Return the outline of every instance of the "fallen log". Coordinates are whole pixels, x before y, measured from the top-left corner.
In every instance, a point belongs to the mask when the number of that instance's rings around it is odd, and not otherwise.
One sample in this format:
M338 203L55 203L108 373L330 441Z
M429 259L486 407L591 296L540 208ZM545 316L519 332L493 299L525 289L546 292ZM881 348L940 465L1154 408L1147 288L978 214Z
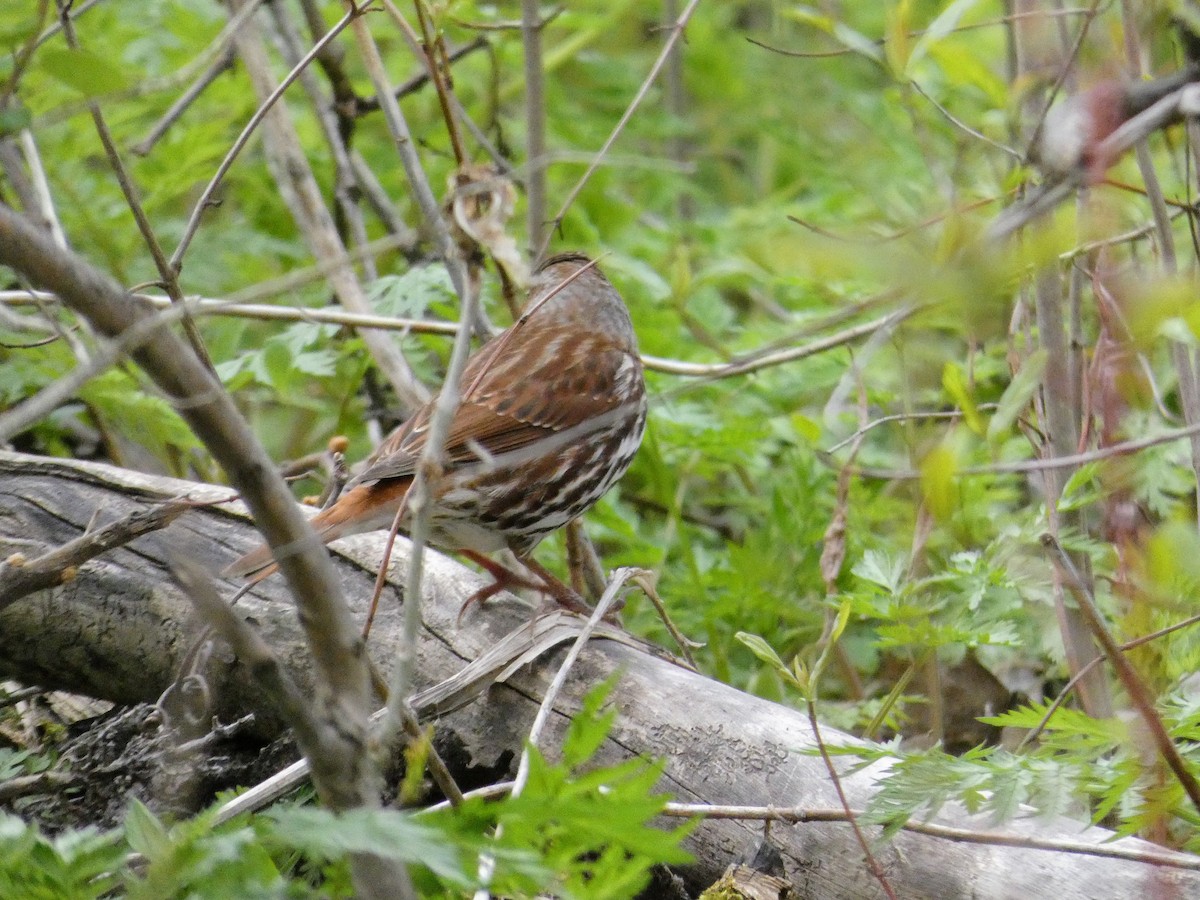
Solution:
M58 586L39 590L0 610L0 676L128 704L157 701L182 668L195 667L198 625L189 603L169 576L169 556L181 552L214 574L260 539L235 504L191 509L167 525L76 566ZM600 639L584 651L556 705L547 745L553 747L588 689L604 678L619 675L610 700L620 714L599 759L611 762L637 755L666 761L661 789L684 803L829 810L841 807L804 714L748 695L626 643ZM947 808L934 820L942 834L906 832L873 849L898 897L1054 897L1058 900L1200 895L1200 860L1069 820L1018 819L1001 828L961 810ZM93 529L171 499L201 504L230 497L228 489L133 473L106 466L0 452L0 561L0 596L14 564L35 559ZM466 787L508 777L563 651L556 649L466 703L471 691L438 706L434 723L454 776ZM482 578L444 556L429 554L422 601L424 624L418 646L418 691L444 681L529 623L529 609L508 599L457 619L462 600L482 585ZM882 895L849 826L833 820L771 825L770 837L782 856L785 877L799 897L860 898ZM299 684L307 684L308 654L289 594L278 579L269 579L239 601L236 609L255 625ZM258 736L269 738L282 727L267 695L224 647L201 663L214 714L227 723L255 709ZM683 875L691 888L709 885L731 864L753 855L764 831L759 820L711 818L688 839L697 862ZM336 545L338 577L359 621L364 615L384 539L369 534ZM400 540L369 645L372 658L385 672L399 635L407 544ZM877 765L842 775L849 806L863 809L885 767ZM1001 834L1005 842L965 843L953 829ZM845 744L857 740L830 728L822 729L826 743ZM1010 845L1032 840L1063 843L1057 851ZM1138 858L1114 858L1086 850L1103 844L1107 851Z

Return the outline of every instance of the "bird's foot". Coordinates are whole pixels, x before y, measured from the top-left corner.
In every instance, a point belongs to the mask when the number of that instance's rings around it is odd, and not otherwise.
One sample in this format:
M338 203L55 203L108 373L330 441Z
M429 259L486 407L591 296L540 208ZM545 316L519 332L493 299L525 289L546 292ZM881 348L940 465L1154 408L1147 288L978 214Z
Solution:
M464 555L484 568L494 579L493 583L484 587L467 598L460 610L458 618L460 623L468 608L476 604L482 604L503 590L522 588L537 591L547 596L559 608L584 616L590 616L594 609L572 588L531 558L521 559L522 563L537 577L536 581L513 571L489 558L473 551L462 551ZM606 620L614 623L621 606L617 606L606 615Z

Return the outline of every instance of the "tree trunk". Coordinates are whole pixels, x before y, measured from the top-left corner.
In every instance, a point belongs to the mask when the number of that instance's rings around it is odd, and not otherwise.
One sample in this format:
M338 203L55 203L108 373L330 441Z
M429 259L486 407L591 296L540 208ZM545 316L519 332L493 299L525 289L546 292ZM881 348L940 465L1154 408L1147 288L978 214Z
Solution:
M188 658L200 629L189 604L168 575L168 553L183 553L216 574L259 538L234 506L190 510L169 526L83 564L68 582L19 600L0 612L0 676L125 703L157 700ZM661 789L688 803L836 809L840 805L804 714L737 691L621 641L599 640L583 652L558 703L545 746L554 746L587 689L619 672L610 701L621 712L599 759L612 762L635 754L666 761ZM916 898L1078 897L1200 896L1200 871L1180 867L1035 849L962 843L904 831L890 843L872 848L898 896ZM0 452L0 560L19 552L30 560L75 538L96 518L94 528L163 500L180 496L199 501L229 496L229 489L142 475L105 466ZM442 745L458 749L446 759L460 784L469 786L504 777L514 765L539 703L562 655L559 649L487 689L481 701L440 706L433 721ZM496 602L456 623L462 601L484 581L445 556L427 557L417 687L422 690L455 674L515 629L528 627L530 613L514 602ZM882 895L850 828L844 823L772 824L769 837L782 853L787 876L800 897L858 898ZM273 577L238 602L237 609L255 625L300 685L306 684L308 651L285 588ZM255 727L263 738L278 732L280 720L245 668L220 647L203 670L216 715L226 722L253 708L259 715ZM697 861L684 876L691 887L710 884L731 863L753 854L763 834L762 823L709 819L688 840ZM380 534L339 542L337 568L355 615L362 619L383 543ZM372 657L385 672L400 631L400 602L407 546L401 538L370 641ZM1007 835L1101 843L1112 833L1077 822L1026 819L1004 826ZM862 809L886 768L878 764L842 777L850 807ZM936 821L961 828L995 832L990 821L945 809ZM1130 838L1107 845L1193 864L1197 861ZM822 735L829 744L854 744L857 739L827 727ZM0 565L0 591L7 571Z

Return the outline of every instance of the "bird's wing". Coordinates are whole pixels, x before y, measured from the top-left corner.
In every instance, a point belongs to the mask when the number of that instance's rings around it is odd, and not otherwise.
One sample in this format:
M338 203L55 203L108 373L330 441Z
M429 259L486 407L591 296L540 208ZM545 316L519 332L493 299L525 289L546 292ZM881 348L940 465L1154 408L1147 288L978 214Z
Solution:
M542 328L503 334L488 344L472 359L463 376L464 396L454 415L446 441L445 463L449 468L485 461L490 457L528 449L533 453L559 439L567 444L588 434L591 422L600 428L630 402L641 403L642 385L639 359L599 335L580 335L576 328ZM411 476L426 442L432 408L430 403L382 444L368 467L355 479L355 484Z

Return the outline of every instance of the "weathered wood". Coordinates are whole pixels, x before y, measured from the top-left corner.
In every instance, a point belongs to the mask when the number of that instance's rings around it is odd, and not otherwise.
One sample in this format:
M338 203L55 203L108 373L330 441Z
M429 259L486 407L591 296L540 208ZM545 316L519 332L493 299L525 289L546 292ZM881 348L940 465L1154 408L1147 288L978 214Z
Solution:
M122 702L154 701L173 679L199 631L189 605L167 576L167 552L185 552L215 574L258 539L241 514L230 507L190 511L164 530L83 564L71 582L20 600L0 614L0 675ZM803 714L753 697L623 644L601 640L585 651L557 708L550 743L558 738L587 688L616 672L621 676L611 699L621 713L601 757L614 760L636 754L666 760L662 788L683 802L830 808L839 805ZM1130 861L1028 849L958 843L905 832L876 852L899 896L914 898L1121 898L1139 896L1200 896L1200 872ZM100 524L147 504L183 494L194 501L228 496L228 489L145 476L109 467L0 452L0 561L18 550L30 558L78 536L98 511ZM512 766L561 653L555 653L488 690L481 699L437 719L436 728L458 751L447 762L467 787L505 775ZM481 578L449 559L431 554L425 582L417 686L422 689L453 674L528 618L527 609L506 600L456 622L461 601L482 584ZM881 895L846 824L779 825L770 828L798 897L859 898ZM305 681L307 651L286 590L272 578L238 603L298 680ZM763 833L760 824L710 820L689 841L698 861L686 876L692 886L711 884L731 862L752 853ZM250 707L261 711L257 727L265 734L278 727L263 696L236 661L221 650L205 672L219 713L226 722ZM338 544L338 573L356 616L362 616L383 538L365 536ZM371 641L372 655L384 670L400 626L400 575L385 592ZM1111 833L1075 822L1022 820L1006 826L1009 833L1100 843ZM872 766L843 779L852 807L863 807L883 767ZM937 821L961 827L995 831L988 821L950 810ZM1114 846L1166 855L1151 845L1125 838ZM403 573L406 545L400 541L392 573ZM856 739L827 728L823 736L833 744Z

